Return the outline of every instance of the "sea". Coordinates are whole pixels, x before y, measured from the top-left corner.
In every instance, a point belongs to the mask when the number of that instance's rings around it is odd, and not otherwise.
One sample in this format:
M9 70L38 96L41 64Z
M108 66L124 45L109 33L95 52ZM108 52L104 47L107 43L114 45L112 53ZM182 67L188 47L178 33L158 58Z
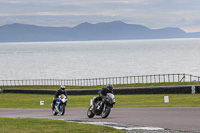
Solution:
M55 42L27 42L5 43L0 43L0 80L9 80L32 79L79 79L100 78L113 77L134 76L143 75L166 74L176 74L180 73L191 74L196 76L200 76L200 38L194 38L192 39L170 39L136 40L126 40L92 41L77 41Z

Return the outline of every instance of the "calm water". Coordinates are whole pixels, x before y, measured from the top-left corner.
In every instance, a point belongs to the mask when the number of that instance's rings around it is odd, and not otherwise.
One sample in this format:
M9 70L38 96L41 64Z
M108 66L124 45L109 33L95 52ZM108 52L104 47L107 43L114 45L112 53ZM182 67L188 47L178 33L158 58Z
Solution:
M110 77L142 75L159 74L185 73L200 76L200 39L164 39L162 40L140 40L106 41L96 41L74 42L36 42L26 43L0 43L0 80L13 79L68 79Z

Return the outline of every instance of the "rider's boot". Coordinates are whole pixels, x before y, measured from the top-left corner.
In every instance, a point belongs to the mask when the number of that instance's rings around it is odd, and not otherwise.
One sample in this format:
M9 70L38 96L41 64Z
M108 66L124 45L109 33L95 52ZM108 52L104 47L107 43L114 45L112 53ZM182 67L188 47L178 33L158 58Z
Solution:
M53 110L55 107L52 102L51 107Z
M89 109L92 110L95 108L95 102L93 100L92 105L93 106Z
M54 99L51 105L51 106L54 111L55 107L55 103L56 101Z
M91 105L93 106L89 109L92 110L95 108L95 105Z

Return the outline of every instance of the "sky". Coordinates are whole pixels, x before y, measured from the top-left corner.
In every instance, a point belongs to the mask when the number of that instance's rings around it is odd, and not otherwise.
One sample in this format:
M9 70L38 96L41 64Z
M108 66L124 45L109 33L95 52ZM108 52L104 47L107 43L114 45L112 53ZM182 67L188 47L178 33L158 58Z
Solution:
M200 32L200 0L0 0L0 25L16 23L30 24L33 25L44 26L63 27L61 26L69 27L73 27L84 22L94 23L92 24L103 22L122 21L129 24L138 24L143 25L151 29L156 29L168 27L177 27L187 32Z

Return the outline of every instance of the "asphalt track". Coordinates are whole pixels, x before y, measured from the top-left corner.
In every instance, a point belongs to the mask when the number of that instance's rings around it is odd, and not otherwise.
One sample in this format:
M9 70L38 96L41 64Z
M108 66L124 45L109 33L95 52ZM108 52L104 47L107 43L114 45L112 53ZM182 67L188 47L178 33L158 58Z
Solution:
M64 116L59 115L55 116L52 115L51 110L52 109L18 109L0 108L0 117L19 118L42 118L63 120L70 121L84 121L105 122L109 122L137 126L160 127L160 128L177 130L186 131L195 131L199 132L200 130L200 107L143 107L139 108L112 108L110 115L106 119L102 119L100 116L96 116L92 119L87 117L86 112L87 114L87 109L85 108L66 108L66 112Z

